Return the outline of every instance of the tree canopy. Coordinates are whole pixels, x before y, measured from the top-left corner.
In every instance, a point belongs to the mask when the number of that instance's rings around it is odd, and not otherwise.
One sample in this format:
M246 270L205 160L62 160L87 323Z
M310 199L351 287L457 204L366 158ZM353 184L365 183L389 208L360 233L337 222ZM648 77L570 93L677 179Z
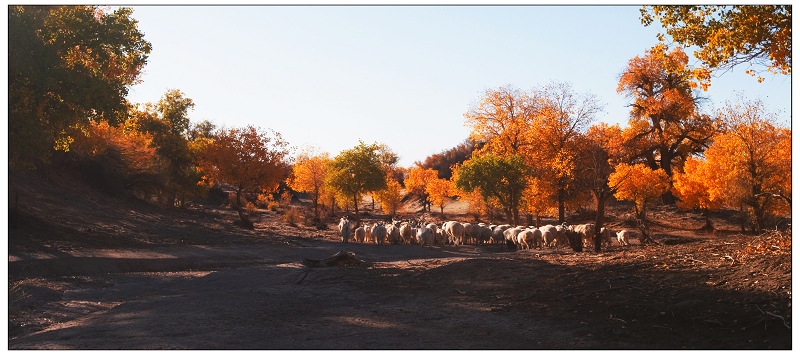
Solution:
M770 218L778 214L791 212L791 131L776 124L774 116L766 111L760 100L751 101L743 100L737 103L730 103L718 112L726 126L725 132L716 137L713 144L705 151L702 158L693 159L683 174L676 176L676 191L682 200L681 207L715 209L723 206L741 210L751 222L754 230L760 232Z
M657 6L644 6L641 10L641 21L647 27L657 20L674 41L686 47L693 46L700 47L693 55L703 62L706 68L726 70L743 63L751 63L749 74L757 76L759 81L763 80L758 71L752 68L752 64L763 65L771 73L791 74L792 44L792 28L791 5L659 5ZM660 35L661 40L665 41L664 36Z
M13 165L31 165L47 159L54 148L67 151L73 139L68 132L72 126L86 127L89 120L105 120L114 125L125 120L128 108L126 97L129 85L137 84L152 47L137 26L137 21L131 17L133 9L122 7L111 12L97 6L9 6L8 80L9 104L9 162Z
M288 166L285 160L289 153L288 143L284 141L279 133L273 131L269 133L252 126L241 128L234 128L223 130L217 134L203 152L200 160L200 164L205 180L211 183L215 182L226 183L234 187L237 191L236 200L236 208L243 223L250 223L241 203L243 192L274 192L285 178L288 173Z
M458 167L454 175L456 187L462 191L469 192L479 189L485 202L489 204L492 199L496 199L505 211L508 220L516 224L518 220L518 209L520 204L522 192L526 186L525 178L527 169L521 156L517 155L502 157L490 154L474 157Z
M378 191L387 187L386 176L382 159L382 147L375 143L368 145L361 141L352 149L342 151L334 158L329 167L329 173L326 179L326 184L335 191L348 198L354 207L357 221L359 220L358 205L365 193Z

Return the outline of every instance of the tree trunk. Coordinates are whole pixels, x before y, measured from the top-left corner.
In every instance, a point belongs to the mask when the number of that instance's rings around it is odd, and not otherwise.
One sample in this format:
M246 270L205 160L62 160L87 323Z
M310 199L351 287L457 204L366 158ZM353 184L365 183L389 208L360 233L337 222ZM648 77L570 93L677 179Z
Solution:
M248 228L253 228L253 224L246 215L243 207L241 204L241 196L243 188L241 186L237 189L236 198L236 210L239 216L242 225Z
M558 223L561 224L565 222L565 196L563 189L560 188L558 194L558 207L559 219Z
M358 201L357 194L354 194L353 198L354 204L355 218L355 227L357 228L359 225L359 220Z
M604 222L605 197L596 195L597 205L597 210L595 224L595 251L600 252L602 247L603 237L600 232Z

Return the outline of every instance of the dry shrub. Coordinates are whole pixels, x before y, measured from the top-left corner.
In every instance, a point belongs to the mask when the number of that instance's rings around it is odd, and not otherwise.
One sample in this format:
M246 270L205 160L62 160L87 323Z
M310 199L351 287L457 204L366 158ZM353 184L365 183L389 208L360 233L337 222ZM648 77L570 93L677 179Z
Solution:
M783 233L779 231L770 231L755 237L740 250L735 252L734 259L743 262L754 259L778 258L785 255L791 257L791 233Z
M271 211L276 211L279 205L273 198L272 194L266 193L260 193L257 197L256 205L260 208L267 209Z
M291 207L289 208L288 208L283 216L284 221L288 223L289 225L293 227L297 227L297 224L302 218L300 211L297 208Z
M293 196L289 191L286 191L282 193L280 197L280 204L283 206L289 206L291 203Z

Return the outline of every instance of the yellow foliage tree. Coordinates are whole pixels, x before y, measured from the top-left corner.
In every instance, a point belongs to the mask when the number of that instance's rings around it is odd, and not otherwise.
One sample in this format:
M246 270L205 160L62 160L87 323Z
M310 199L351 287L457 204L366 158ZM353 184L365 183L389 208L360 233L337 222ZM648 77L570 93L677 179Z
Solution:
M552 203L556 198L554 195L557 190L549 180L531 177L526 177L527 185L523 193L521 202L522 206L522 210L530 216L535 216L536 220L535 225L541 225L540 220L542 214L551 212L555 209L551 207Z
M402 187L398 181L393 178L392 174L388 174L386 179L387 187L376 192L375 196L380 203L382 211L392 216L396 215L401 205L402 195Z
M325 194L325 177L327 173L327 167L331 160L328 153L323 153L318 155L314 155L310 152L303 152L298 156L292 169L292 173L287 182L288 186L297 191L305 192L311 194L313 205L315 218L319 218L319 206L320 198Z
M714 142L704 153L705 160L697 160L679 179L682 185L676 189L684 201L682 206L687 207L711 208L722 206L739 209L750 217L754 232L760 232L772 216L791 212L791 130L777 125L773 114L766 112L761 100L749 101L743 100L737 104L730 103L718 113L726 123L727 131L715 138Z
M768 72L775 74L779 73L787 75L791 73L792 41L791 31L792 27L791 5L736 5L730 6L708 5L659 5L657 6L645 6L641 9L643 25L648 26L657 19L674 41L686 47L697 46L694 56L703 62L705 71L716 69L727 70L739 64L749 63L752 68L746 72L757 77L760 83L764 79L753 68L753 64L766 66ZM664 35L659 35L661 41L666 42Z
M575 171L576 140L588 127L602 107L595 96L588 94L578 94L573 91L570 83L554 82L525 92L509 86L487 91L483 99L465 114L467 126L473 127L470 138L474 141L487 142L477 154L493 154L503 158L518 154L525 158L525 162L541 179L555 182L553 186L557 192L551 195L552 200L547 202L548 206L558 206L560 222L565 219L564 212L566 202L578 194Z
M407 193L419 196L422 200L424 209L430 211L430 198L426 188L427 185L438 178L438 171L431 169L427 169L417 166L409 168L408 175L404 182Z
M632 161L646 163L652 169L663 169L670 178L675 171L681 171L684 162L689 155L702 153L709 141L720 129L718 122L707 115L700 114L697 109L697 99L693 93L699 82L693 77L692 70L688 65L688 57L679 47L669 50L663 45L658 45L648 50L645 56L632 58L620 77L617 92L632 99L629 125L623 134L629 149L636 150ZM672 203L674 199L670 193L665 193L665 202Z
M426 184L425 190L430 198L432 204L440 208L441 215L444 215L444 208L455 194L455 187L452 181L445 179L435 179Z
M641 224L642 231L645 239L648 239L646 219L646 208L648 204L654 202L666 191L670 188L670 180L665 171L660 169L654 170L643 164L630 165L625 163L621 163L615 167L614 173L610 173L608 185L616 188L615 197L621 200L626 200L634 202L634 211Z

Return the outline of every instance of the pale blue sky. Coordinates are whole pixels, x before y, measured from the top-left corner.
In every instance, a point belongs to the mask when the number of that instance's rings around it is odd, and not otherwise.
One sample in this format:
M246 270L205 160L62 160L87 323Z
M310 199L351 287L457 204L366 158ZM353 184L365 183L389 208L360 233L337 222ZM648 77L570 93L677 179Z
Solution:
M142 83L131 88L129 98L134 103L156 102L167 89L180 89L197 104L189 116L194 123L206 119L222 127L241 127L248 124L277 131L294 147L313 146L334 156L358 144L359 138L366 143L385 143L401 157L400 165L405 167L461 143L470 133L463 116L483 95L485 90L510 84L525 91L552 82L571 82L576 93L593 93L606 108L596 120L627 125L628 100L616 93L618 78L628 61L656 44L657 27L640 25L639 6L133 6L139 27L153 47ZM760 84L738 67L713 81L705 109L721 106L737 92L751 99L759 98L788 125L791 113L791 76L769 76Z

